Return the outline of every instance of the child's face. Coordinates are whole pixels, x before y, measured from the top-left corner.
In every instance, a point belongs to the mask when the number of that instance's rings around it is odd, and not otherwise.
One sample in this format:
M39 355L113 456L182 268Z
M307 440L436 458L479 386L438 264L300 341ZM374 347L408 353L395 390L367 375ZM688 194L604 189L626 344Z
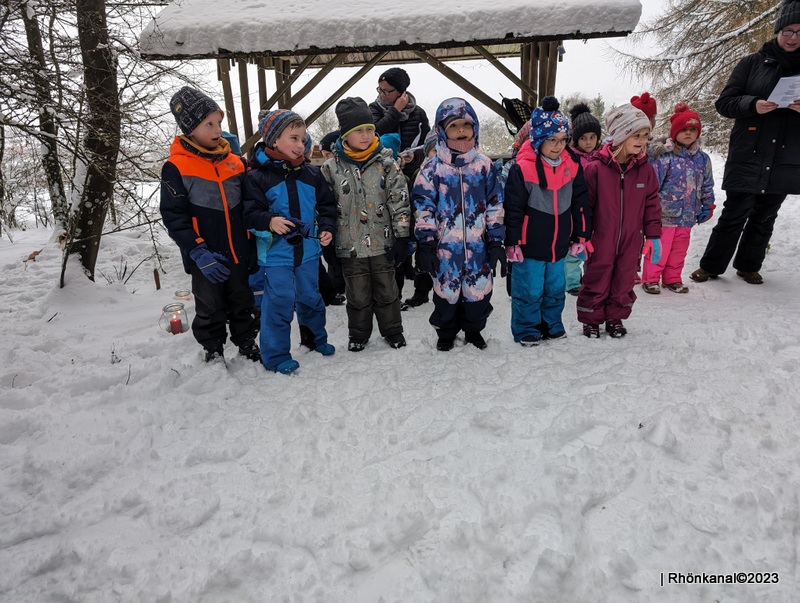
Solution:
M689 147L698 139L699 135L697 129L693 128L686 128L678 133L676 137L676 142L684 147Z
M557 159L563 151L566 146L568 139L566 133L561 132L545 139L540 146L539 153L543 156L553 160Z
M448 140L456 140L467 141L473 138L474 128L473 123L465 119L456 119L446 127L445 132Z
M204 118L204 119L188 136L195 144L208 150L215 150L220 144L222 130L221 125L224 114L220 111L214 111Z
M627 138L623 143L623 150L628 157L636 157L645 149L649 138L650 132L650 128L642 128Z
M281 133L274 144L274 149L280 153L292 159L299 159L305 155L305 140L306 128L297 121L287 126Z
M348 133L344 140L345 143L352 149L356 151L364 151L372 144L375 137L375 128L372 126L363 126Z
M597 146L598 139L597 135L593 132L587 132L580 137L577 142L577 146L580 150L584 152L589 153L595 150Z

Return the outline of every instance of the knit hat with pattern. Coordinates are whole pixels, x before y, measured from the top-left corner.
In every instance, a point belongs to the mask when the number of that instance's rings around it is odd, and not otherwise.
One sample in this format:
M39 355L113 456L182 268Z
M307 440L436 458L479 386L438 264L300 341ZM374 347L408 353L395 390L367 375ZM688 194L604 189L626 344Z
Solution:
M651 124L649 119L644 112L630 104L626 104L616 108L609 112L605 118L606 128L609 135L612 139L612 146L617 147L633 134L642 129L651 129Z
M170 110L183 134L189 135L200 125L207 116L213 112L218 111L224 115L224 113L216 102L204 93L188 86L184 86L172 96L169 104Z
M291 124L297 122L305 126L304 120L296 113L292 111L284 109L277 109L279 110L268 111L259 124L259 130L263 138L266 147L270 149L274 148L275 143L285 129Z
M569 125L567 118L559 109L560 105L558 101L555 97L550 96L543 98L541 106L533 110L530 120L530 137L533 148L538 153L540 145L548 138L558 133L565 133L568 138L570 134Z

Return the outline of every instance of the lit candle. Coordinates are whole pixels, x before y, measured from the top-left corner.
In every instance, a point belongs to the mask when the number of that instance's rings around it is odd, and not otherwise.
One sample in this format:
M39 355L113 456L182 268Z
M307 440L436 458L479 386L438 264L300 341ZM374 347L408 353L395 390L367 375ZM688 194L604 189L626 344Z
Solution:
M181 319L177 315L173 315L170 321L170 332L173 334L179 334L183 332Z

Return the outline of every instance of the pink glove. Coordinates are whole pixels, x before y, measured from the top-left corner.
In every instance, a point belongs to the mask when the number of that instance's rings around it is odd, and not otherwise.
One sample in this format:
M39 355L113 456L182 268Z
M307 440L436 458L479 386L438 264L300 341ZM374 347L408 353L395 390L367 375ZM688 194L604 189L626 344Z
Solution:
M505 251L506 249L507 262L522 262L524 259L521 249L519 245L512 246L506 246Z
M589 259L588 258L594 250L592 245L590 241L583 242L573 243L568 250L571 255L578 256L585 252L585 258Z

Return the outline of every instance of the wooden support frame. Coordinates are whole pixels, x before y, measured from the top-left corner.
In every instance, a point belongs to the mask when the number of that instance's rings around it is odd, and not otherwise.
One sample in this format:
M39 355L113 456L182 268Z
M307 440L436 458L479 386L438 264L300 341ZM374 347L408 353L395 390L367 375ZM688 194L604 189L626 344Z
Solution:
M218 80L222 81L224 99L226 108L226 113L228 125L228 131L238 136L238 128L236 118L233 96L230 79L230 59L217 59L218 71Z
M552 96L555 95L557 68L559 57L558 49L561 42L557 41L550 41L548 49L548 58L547 81L546 95Z
M238 76L240 91L240 97L245 138L249 138L253 133L253 123L250 105L250 101L249 82L247 68L247 61L243 59L238 59Z
M526 95L535 98L537 93L524 81L518 77L483 46L476 45L472 47L487 60L491 64L495 67L512 82L519 87L522 95Z
M264 58L260 58L257 63L257 75L259 94L259 107L263 107L266 105L267 97L266 73L267 65L267 59Z
M465 78L425 51L415 51L413 52L425 62L448 78L462 89L471 94L487 107L505 119L508 116L501 104L489 96L484 92Z

